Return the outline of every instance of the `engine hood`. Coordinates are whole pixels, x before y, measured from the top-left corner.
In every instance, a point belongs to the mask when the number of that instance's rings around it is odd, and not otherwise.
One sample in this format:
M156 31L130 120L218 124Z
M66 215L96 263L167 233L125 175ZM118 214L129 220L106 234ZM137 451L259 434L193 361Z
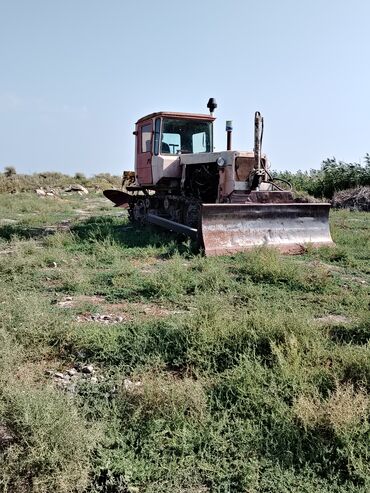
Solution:
M222 157L225 161L227 165L232 165L234 162L236 157L253 157L255 153L248 151L222 151L218 152L205 153L185 154L180 154L180 163L187 165L194 164L203 164L207 163L216 162L219 157Z

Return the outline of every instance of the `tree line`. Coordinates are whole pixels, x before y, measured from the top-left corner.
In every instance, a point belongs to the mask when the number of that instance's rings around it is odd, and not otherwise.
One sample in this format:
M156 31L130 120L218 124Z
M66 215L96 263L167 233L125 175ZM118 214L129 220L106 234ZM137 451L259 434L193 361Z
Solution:
M322 162L320 169L312 169L308 171L300 171L294 172L286 171L274 173L274 177L281 178L290 182L294 190L301 191L318 198L326 198L331 199L335 192L361 186L370 186L370 154L367 153L364 158L364 163L348 163L341 161L337 161L335 157L329 158Z

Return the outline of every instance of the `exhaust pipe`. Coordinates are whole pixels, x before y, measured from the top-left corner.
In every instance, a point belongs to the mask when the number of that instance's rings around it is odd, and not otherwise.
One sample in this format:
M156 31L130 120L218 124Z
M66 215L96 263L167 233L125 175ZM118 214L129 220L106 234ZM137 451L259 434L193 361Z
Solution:
M227 142L227 150L230 151L232 147L232 132L233 128L232 125L232 121L226 121Z

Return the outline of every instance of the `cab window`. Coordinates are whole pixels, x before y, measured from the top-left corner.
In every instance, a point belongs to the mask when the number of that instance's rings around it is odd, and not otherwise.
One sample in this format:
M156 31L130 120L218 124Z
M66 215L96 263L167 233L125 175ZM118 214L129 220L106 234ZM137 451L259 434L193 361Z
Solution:
M204 152L210 152L212 148L212 126L211 122L204 121L164 118L162 131L161 150L161 154L199 153Z
M206 136L206 132L201 132L193 134L192 139L192 143L193 153L196 153L207 152L207 143L206 145L207 140Z
M155 121L154 134L154 154L157 155L159 154L160 134L161 119L157 118Z
M141 153L151 152L151 148L152 130L152 125L150 124L146 124L148 125L143 125L141 128Z

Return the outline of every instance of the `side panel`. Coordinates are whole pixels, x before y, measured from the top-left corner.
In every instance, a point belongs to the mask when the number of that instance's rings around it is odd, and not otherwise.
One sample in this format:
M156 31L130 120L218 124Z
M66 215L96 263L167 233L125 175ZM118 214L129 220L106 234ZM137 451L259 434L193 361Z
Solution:
M153 184L155 184L162 178L181 178L181 170L182 170L179 157L171 156L164 156L160 155L156 156L154 155L152 159L153 179Z
M152 169L152 156L153 128L153 124L152 119L139 123L137 127L136 146L136 172L137 180L140 185L153 184Z

